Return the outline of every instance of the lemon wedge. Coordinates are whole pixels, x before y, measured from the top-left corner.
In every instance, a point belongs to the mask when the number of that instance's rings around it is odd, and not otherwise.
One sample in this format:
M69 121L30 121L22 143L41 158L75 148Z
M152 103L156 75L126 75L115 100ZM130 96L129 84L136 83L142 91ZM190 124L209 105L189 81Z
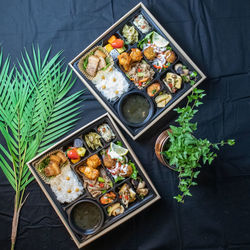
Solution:
M127 154L128 153L128 149L122 147L112 142L111 142L110 146L110 150L116 153L120 156L123 156Z
M168 41L160 35L158 33L154 32L152 39L153 44L154 44L158 47L166 47L169 43L169 41Z

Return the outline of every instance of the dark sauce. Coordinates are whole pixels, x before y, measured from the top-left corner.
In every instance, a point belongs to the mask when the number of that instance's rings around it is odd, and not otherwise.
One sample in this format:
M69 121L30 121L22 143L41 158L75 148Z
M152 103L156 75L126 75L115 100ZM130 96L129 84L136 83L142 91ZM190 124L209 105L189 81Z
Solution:
M79 204L75 206L72 212L72 219L75 225L84 231L93 229L100 223L101 219L101 213L97 206L89 202L82 202L84 203L79 203Z
M124 117L128 122L133 123L140 123L144 121L147 117L149 113L150 105L147 100L146 98L141 95L137 95L135 94L127 97L124 101L122 108L122 112Z

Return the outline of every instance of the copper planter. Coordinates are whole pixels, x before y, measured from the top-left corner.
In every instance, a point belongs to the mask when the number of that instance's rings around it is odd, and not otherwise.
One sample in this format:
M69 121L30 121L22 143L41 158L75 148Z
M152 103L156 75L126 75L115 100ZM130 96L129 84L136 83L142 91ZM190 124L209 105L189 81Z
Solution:
M155 143L155 153L158 159L163 165L168 167L169 168L173 170L175 170L175 168L174 166L170 166L168 162L165 158L163 154L161 153L164 151L164 147L168 140L169 140L169 136L168 132L171 132L171 129L166 129L168 130L164 130L158 137Z

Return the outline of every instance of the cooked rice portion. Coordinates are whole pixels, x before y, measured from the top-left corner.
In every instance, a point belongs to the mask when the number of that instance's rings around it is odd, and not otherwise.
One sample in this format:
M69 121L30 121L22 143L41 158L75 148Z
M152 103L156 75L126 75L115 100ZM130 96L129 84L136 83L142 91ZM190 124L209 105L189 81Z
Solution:
M68 203L73 201L80 196L83 192L83 187L82 185L73 171L71 170L70 165L63 167L61 174L58 175L50 180L50 185L52 190L55 194L58 201L62 203Z
M108 72L99 72L95 78L94 77L93 82L102 95L110 101L113 101L117 99L124 93L128 91L129 85L122 73L117 70L118 69L112 68L112 70Z

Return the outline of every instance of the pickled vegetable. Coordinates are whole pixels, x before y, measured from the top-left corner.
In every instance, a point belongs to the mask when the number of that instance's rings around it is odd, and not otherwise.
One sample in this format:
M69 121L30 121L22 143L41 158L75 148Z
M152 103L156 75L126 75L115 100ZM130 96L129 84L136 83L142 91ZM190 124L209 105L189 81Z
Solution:
M101 136L98 134L94 132L91 132L85 135L85 141L89 147L93 150L97 149L98 147L102 147L102 144L100 140Z
M123 35L126 39L127 43L132 44L138 42L138 33L135 28L134 26L130 26L126 24L123 28L122 33Z

